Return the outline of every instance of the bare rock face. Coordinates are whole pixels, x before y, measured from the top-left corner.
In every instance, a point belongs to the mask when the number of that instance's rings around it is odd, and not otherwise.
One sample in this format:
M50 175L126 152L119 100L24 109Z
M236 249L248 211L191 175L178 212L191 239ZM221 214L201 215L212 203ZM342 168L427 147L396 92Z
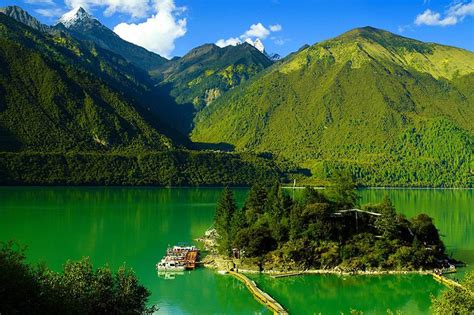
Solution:
M17 6L7 6L9 7L0 8L0 13L2 13L22 23L39 31L44 32L48 32L52 29L50 27L41 23L35 18L21 8Z

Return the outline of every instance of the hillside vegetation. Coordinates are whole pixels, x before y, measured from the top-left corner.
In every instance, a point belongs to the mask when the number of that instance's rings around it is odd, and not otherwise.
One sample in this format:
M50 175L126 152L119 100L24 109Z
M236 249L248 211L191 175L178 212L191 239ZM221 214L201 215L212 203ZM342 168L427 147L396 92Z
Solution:
M209 104L221 95L226 91L240 84L272 64L272 61L266 56L251 45L245 43L235 46L219 47L213 44L206 44L193 49L183 57L173 59L156 70L151 72L155 78L163 80L163 84L171 86L171 94L176 100L178 104L190 103L199 109L204 106Z
M419 186L472 186L472 161L474 122L474 53L460 49L408 39L377 29L366 27L348 32L334 39L322 42L302 50L225 95L197 115L191 140L207 143L227 143L242 151L270 152L289 159L311 170L318 183L324 183L336 170L347 169L364 185Z
M210 186L214 185L243 186L258 182L270 183L276 180L286 180L281 166L268 159L249 154L235 154L181 150L169 150L160 152L100 153L94 152L78 153L74 152L60 153L38 152L0 152L0 184L7 185L18 185L22 184L35 185L146 185L169 186Z
M146 111L140 104L137 98L147 92L146 74L135 68L119 57L91 44L79 42L64 34L55 36L36 31L0 14L0 88L2 92L0 98L0 122L1 134L0 143L2 150L19 150L32 149L48 151L55 150L95 150L119 148L164 149L171 147L171 140L158 131L167 129L161 127L158 119L149 119L144 115Z
M155 89L154 83L146 73L130 64L121 57L99 47L92 43L78 40L65 33L54 33L38 31L0 13L0 184L37 184L141 185L247 185L257 180L270 181L281 178L281 169L271 160L251 154L229 154L210 151L198 152L184 149L183 145L189 144L186 138L164 123L160 111L165 110L168 100ZM176 122L168 121L170 125Z

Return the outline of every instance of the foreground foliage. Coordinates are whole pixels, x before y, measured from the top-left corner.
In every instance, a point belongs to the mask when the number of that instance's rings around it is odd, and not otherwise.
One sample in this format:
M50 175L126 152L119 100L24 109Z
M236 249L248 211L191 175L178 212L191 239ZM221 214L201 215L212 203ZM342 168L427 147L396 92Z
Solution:
M348 178L343 176L331 189L324 193L307 187L301 200L297 201L284 194L278 183L274 184L270 189L258 184L253 186L243 207L237 208L231 192L227 188L217 206L215 222L216 229L219 235L218 242L220 252L225 255L229 255L233 247L239 249L245 258L258 264L260 269L303 269L307 268L328 269L338 268L348 271L358 271L383 269L412 270L441 266L446 258L444 245L431 217L423 213L411 219L397 213L391 201L386 197L380 204L368 204L363 206L361 211L351 211L357 204L358 197Z
M433 304L432 308L435 314L444 315L469 315L474 313L474 272L471 272L467 274L462 282L463 288L455 287L444 292L441 296L437 298L433 298Z
M0 314L105 314L139 314L153 311L154 307L146 308L146 302L151 293L140 284L133 271L123 266L113 273L108 266L99 268L95 270L87 257L79 261L67 261L64 266L62 272L55 272L43 265L33 266L25 262L24 250L11 242L0 244Z

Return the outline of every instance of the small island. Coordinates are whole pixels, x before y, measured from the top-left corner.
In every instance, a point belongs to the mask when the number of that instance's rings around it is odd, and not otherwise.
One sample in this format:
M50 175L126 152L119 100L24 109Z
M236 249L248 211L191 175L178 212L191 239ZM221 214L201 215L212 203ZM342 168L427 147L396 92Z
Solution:
M224 270L234 268L241 271L254 272L281 273L296 271L331 273L377 273L423 271L449 267L453 262L445 253L445 248L432 218L425 214L420 214L410 219L397 212L390 199L386 197L378 204L357 205L359 198L352 180L347 176L339 175L332 187L323 191L305 187L302 198L293 199L283 191L278 183L269 188L256 183L249 192L243 207L238 207L232 191L226 188L216 208L215 223L215 231L208 231L205 244L210 253L205 260L206 266Z

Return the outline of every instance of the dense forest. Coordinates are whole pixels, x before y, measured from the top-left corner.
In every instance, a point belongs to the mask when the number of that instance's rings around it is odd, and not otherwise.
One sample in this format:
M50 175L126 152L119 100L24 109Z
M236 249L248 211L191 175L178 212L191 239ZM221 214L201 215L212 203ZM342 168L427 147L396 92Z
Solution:
M87 257L79 261L67 261L64 265L62 272L53 271L43 264L39 265L31 265L26 262L25 249L13 242L0 242L0 314L140 314L151 313L155 310L155 306L149 307L145 305L151 293L140 284L133 271L122 266L114 273L108 266L94 268Z
M24 184L37 185L41 184L48 185L141 185L174 186L224 185L242 186L261 181L267 183L277 180L283 180L280 166L270 159L249 154L238 154L211 152L201 152L185 150L170 150L159 152L78 153L74 152L64 153L40 153L36 152L6 153L0 153L0 184L14 185Z
M203 142L222 142L231 144L238 150L274 153L312 171L312 184L323 184L338 168L351 171L360 184L368 186L426 186L449 187L472 186L473 123L474 117L472 87L474 83L474 53L465 50L414 40L369 27L352 30L337 37L303 49L260 73L255 77L225 94L200 112L195 119L195 127L191 134L192 140Z
M473 100L474 60L472 52L456 48L413 40L370 27L355 29L333 39L307 46L275 63L249 44L222 48L209 44L197 47L184 56L167 61L155 54L141 67L137 66L134 50L147 54L143 49L115 38L119 43L112 49L100 41L116 35L82 10L82 22L72 29L43 25L19 7L9 7L0 14L0 151L10 161L0 161L7 177L1 183L152 184L212 185L217 184L248 185L262 179L275 178L273 170L266 176L268 159L261 156L274 158L273 165L281 165L280 161L289 162L279 170L277 177L293 179L304 185L328 185L336 172L350 172L360 186L473 187ZM92 168L109 174L94 175L70 156L94 156L98 160L115 160L118 155L134 161L128 172L121 166L115 175L105 166ZM141 155L174 156L176 151L189 153L184 165L169 171L166 158L161 165L154 163L152 168L162 174L144 174ZM38 162L40 156L51 156L56 160L61 153L62 158L45 173L45 166ZM235 152L229 158L209 149ZM18 164L35 155L30 166ZM33 174L24 175L11 169L17 167ZM257 170L258 178L250 178L250 170ZM73 177L60 179L69 172Z
M0 165L0 184L139 185L248 185L257 181L271 181L283 178L283 173L277 163L268 158L249 153L231 154L205 149L191 150L189 140L167 124L163 123L163 117L158 113L169 100L156 90L153 82L146 72L130 64L124 59L90 42L81 41L64 32L45 33L31 28L5 15L0 13Z
M323 192L307 187L301 200L294 200L284 193L277 182L270 189L263 185L257 184L252 187L242 208L237 207L231 190L225 189L216 209L215 226L218 236L217 240L220 253L229 256L233 248L239 249L245 262L259 266L260 270L277 270L314 268L319 269L337 269L349 271L380 270L378 269L415 270L442 266L447 258L445 248L432 219L427 214L420 214L410 220L397 212L390 200L386 198L378 204L367 204L358 209L358 198L351 179L346 175L338 175L335 186Z

